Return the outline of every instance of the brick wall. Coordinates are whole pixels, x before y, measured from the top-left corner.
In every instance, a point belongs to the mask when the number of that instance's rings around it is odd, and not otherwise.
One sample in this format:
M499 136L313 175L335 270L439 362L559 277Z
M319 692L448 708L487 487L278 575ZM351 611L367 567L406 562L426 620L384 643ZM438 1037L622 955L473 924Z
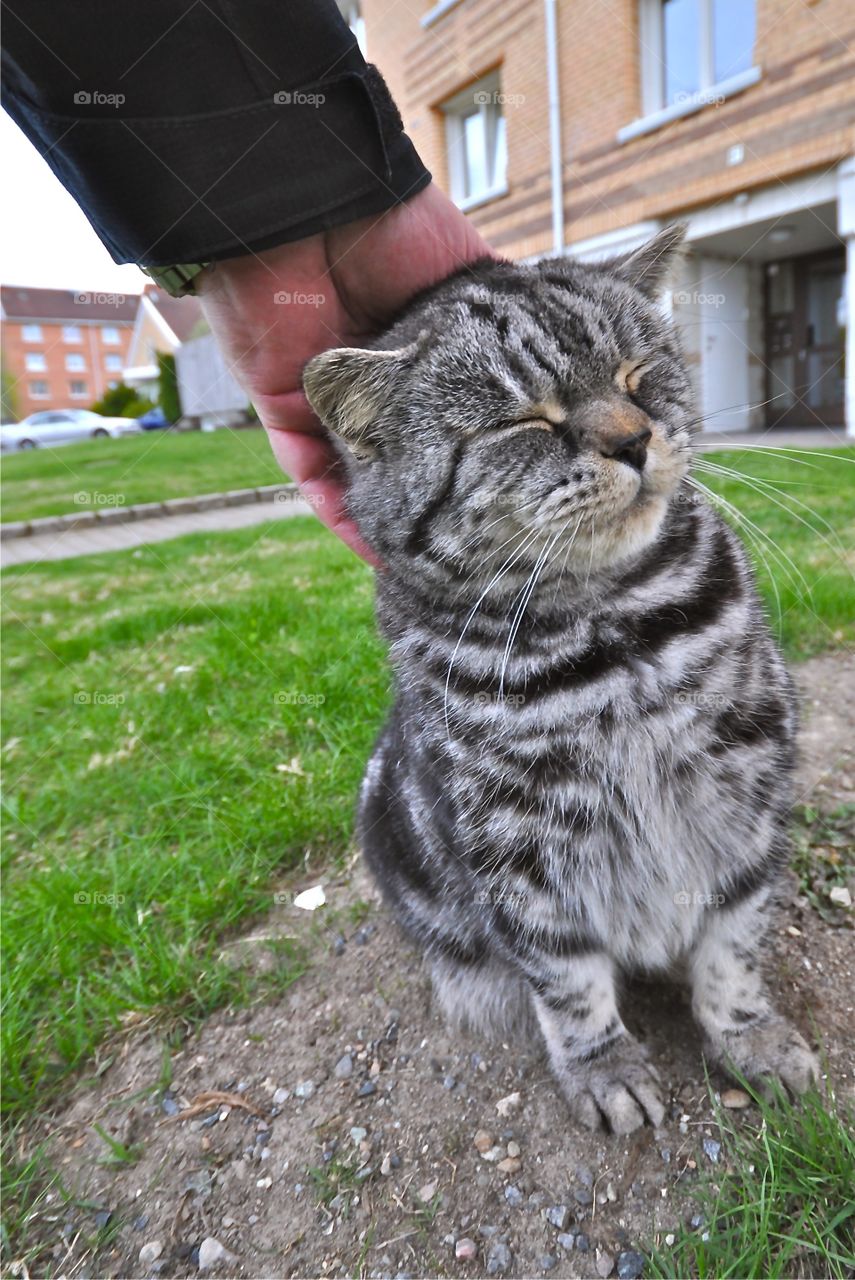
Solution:
M60 322L37 320L25 322L41 328L41 341L24 341L25 323L10 320L3 325L3 344L4 364L15 383L14 401L18 415L22 418L40 410L75 407L87 408L104 393L110 381L121 381L132 330L130 322L79 323L75 321ZM44 355L46 370L42 372L26 370L27 353ZM65 342L63 334L64 326L76 324L81 341ZM118 331L119 343L115 345L105 344L103 330L111 327ZM84 368L80 371L66 369L68 356L82 356ZM111 356L120 358L121 369L109 369L107 359ZM34 384L46 383L47 395L33 395ZM72 395L72 383L84 383L85 393Z

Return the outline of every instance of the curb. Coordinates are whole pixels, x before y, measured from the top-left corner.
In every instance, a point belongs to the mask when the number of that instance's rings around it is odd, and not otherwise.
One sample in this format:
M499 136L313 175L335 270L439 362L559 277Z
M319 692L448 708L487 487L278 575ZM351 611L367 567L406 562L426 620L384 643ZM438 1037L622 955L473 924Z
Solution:
M0 540L4 541L46 533L60 534L66 531L123 523L152 518L160 518L250 504L293 500L299 496L298 485L291 483L164 500L162 503L146 503L30 520L0 524Z

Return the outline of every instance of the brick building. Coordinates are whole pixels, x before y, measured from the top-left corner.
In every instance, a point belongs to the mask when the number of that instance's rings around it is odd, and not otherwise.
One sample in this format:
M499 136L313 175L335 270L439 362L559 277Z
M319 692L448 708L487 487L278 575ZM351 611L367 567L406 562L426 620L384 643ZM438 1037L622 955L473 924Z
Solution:
M3 285L0 297L3 324L2 341L4 370L11 388L12 405L3 405L4 420L15 412L20 419L35 411L64 408L87 408L109 388L122 380L138 299L131 296Z
M850 0L440 0L431 7L362 0L367 56L383 69L418 151L441 183L498 250L517 259L569 252L591 260L633 247L670 220L687 220L690 252L670 299L695 376L700 405L709 428L731 430L779 425L847 425L855 433L853 386L845 387L844 367L855 365L855 16Z

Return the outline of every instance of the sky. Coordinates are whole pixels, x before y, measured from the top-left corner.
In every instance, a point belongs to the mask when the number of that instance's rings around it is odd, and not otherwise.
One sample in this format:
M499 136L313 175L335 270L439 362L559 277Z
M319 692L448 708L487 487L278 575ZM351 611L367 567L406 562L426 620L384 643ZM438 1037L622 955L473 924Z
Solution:
M116 265L77 205L55 177L43 159L5 112L0 112L0 165L5 178L4 185L5 194L0 202L0 275L4 284L60 288L83 291L135 294L140 292L146 279L134 265Z

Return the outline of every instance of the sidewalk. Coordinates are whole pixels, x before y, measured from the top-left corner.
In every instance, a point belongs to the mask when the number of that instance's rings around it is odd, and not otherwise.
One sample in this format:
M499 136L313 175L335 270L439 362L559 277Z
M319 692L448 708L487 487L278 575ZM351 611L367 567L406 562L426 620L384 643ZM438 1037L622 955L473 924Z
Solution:
M5 540L0 545L0 567L67 558L82 555L132 548L177 537L191 532L227 530L246 527L272 520L311 513L310 507L299 498L280 500L126 521L118 519L109 523L82 528L69 528L60 532L48 532Z

